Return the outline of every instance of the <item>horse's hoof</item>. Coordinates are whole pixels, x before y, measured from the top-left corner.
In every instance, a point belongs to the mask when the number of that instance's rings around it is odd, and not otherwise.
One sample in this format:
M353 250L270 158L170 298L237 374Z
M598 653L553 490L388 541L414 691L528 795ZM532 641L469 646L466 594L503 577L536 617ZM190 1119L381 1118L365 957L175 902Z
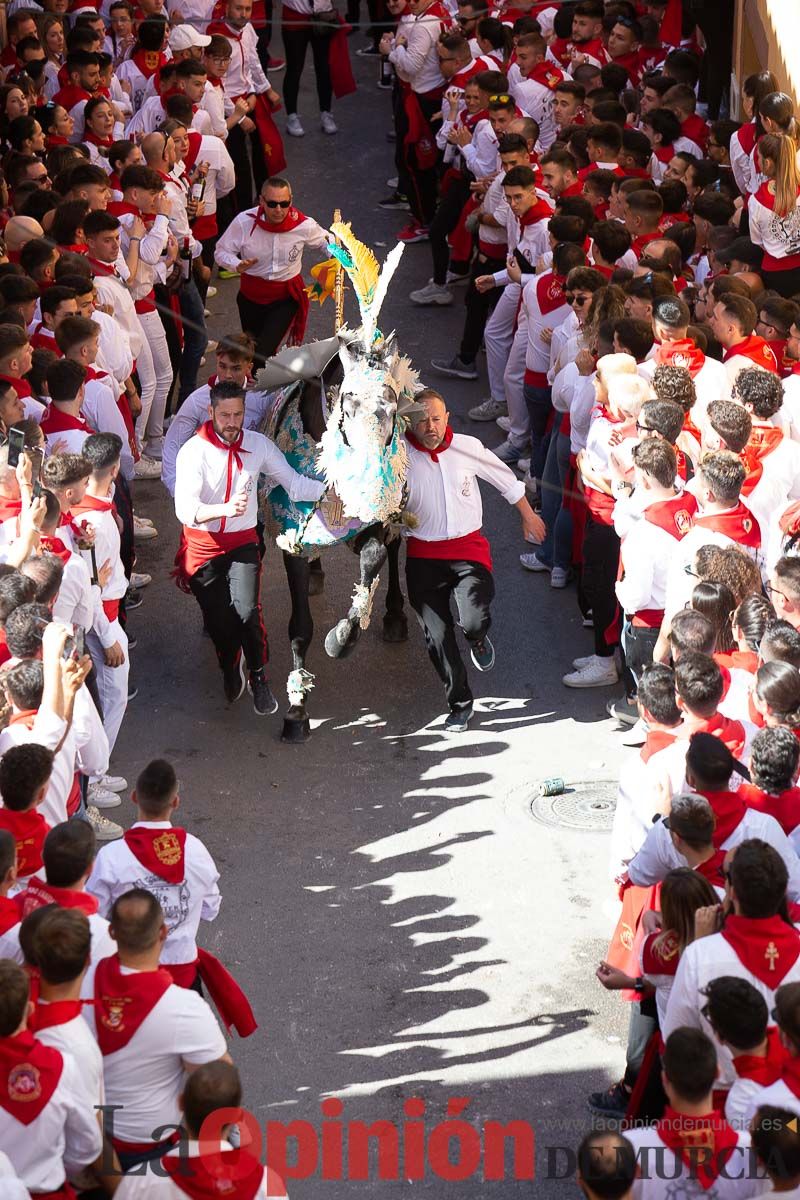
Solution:
M360 624L343 619L326 635L324 646L328 656L337 659L346 657L351 653L361 634Z
M308 596L315 596L323 594L325 577L323 572L319 571L312 571L309 573L308 588Z
M307 741L310 737L310 722L307 715L292 715L291 708L284 719L281 737L281 742L295 744Z
M407 618L403 615L387 615L383 619L383 640L388 643L402 643L408 640L408 623Z

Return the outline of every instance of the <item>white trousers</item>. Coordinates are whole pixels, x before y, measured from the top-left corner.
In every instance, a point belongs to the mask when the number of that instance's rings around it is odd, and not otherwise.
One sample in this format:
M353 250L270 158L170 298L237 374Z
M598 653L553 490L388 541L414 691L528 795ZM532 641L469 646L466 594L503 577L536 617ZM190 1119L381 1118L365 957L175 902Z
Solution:
M514 328L520 297L520 286L515 284L507 284L485 327L484 335L490 391L491 397L502 402L506 400L504 377L505 370L514 335Z
M109 744L109 751L112 753L128 703L129 669L128 639L118 620L110 623L112 632L124 651L125 659L124 663L117 667L110 667L105 664L103 649L99 638L93 629L86 633L86 645L92 659L96 674L98 690L103 712L103 725Z
M525 319L517 329L511 345L504 374L504 386L510 424L508 438L517 448L528 447L530 439L530 424L528 410L523 393L526 354L528 337L527 321Z
M143 333L143 346L136 360L141 388L142 409L135 426L137 440L143 452L152 457L161 458L163 450L163 424L167 397L172 381L172 369L166 337L159 313L155 311L148 313L139 313L138 317Z

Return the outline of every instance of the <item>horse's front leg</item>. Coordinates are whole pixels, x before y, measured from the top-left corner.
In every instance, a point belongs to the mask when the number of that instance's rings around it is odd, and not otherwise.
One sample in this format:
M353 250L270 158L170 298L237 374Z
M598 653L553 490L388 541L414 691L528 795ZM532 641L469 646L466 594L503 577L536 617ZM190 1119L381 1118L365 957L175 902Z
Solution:
M286 680L290 706L284 718L282 741L295 743L307 740L310 735L310 725L306 704L306 698L314 683L313 676L305 668L306 655L313 637L314 627L309 598L310 562L305 558L284 552L283 557L291 599L291 613L288 630L290 639L293 669Z
M328 634L325 640L325 649L329 656L335 658L345 657L351 652L360 636L361 630L368 626L371 614L373 592L379 581L379 572L387 558L387 549L380 537L371 533L359 548L360 570L360 579L354 591L353 599L348 614Z
M383 640L390 643L405 642L408 638L408 623L404 611L404 598L400 583L399 558L402 539L398 536L387 542L388 572L388 586L386 600L386 610L383 620Z

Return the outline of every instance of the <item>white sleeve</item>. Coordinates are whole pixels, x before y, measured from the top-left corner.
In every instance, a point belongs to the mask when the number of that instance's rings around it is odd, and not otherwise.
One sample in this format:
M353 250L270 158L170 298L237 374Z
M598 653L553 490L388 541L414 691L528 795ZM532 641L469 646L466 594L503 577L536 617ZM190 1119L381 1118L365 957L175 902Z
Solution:
M407 46L395 46L388 56L390 61L401 70L406 78L410 79L417 75L424 67L432 46L432 39L426 22L417 22L406 28Z
M234 189L236 178L234 164L226 147L220 141L219 148L219 162L215 179L215 190L218 199L227 195Z
M95 859L90 876L86 884L86 890L97 899L99 906L99 914L107 919L114 900L113 883L113 869L110 878L105 877L104 869L109 857L103 853L105 848L101 847Z
M65 1141L64 1166L67 1174L75 1174L98 1158L104 1144L92 1101L73 1058L68 1054L63 1054L64 1065L59 1086L63 1086L68 1092L72 1102L67 1105L67 1115L64 1128Z
M203 480L202 471L199 463L195 462L194 448L190 441L179 450L176 461L175 496L175 510L177 518L182 524L189 525L194 524L197 511L200 504Z
M169 491L174 497L176 478L176 461L179 450L195 433L205 417L206 410L202 403L199 404L189 395L172 419L164 440L162 464L162 481Z
M72 724L76 736L77 746L76 764L86 775L103 775L108 769L110 750L105 730L91 696L84 683L76 696Z
M204 867L209 879L208 889L203 899L201 911L202 920L213 921L218 915L221 904L221 895L218 884L219 874L213 859L205 846L198 839L194 848L199 856L203 861Z
M196 993L187 991L186 997L182 997L183 1004L181 1013L176 1022L174 1045L175 1050L187 1064L200 1065L218 1060L228 1051L225 1039L209 1005Z
M237 217L218 241L215 250L215 260L217 264L227 270L236 271L239 264L242 259L242 251L244 244L244 223Z
M663 826L663 821L657 821L648 832L644 843L629 864L628 873L631 882L637 886L651 886L663 880L669 871L685 864L674 848L667 829Z
M477 454L478 460L475 467L476 475L493 486L509 504L514 505L525 496L524 483L518 479L509 466L503 462L489 448L481 447Z
M749 236L752 241L763 248L765 244L765 234L768 230L771 223L773 214L758 201L755 196L750 196L747 211L749 226Z
M169 235L169 224L166 216L159 214L155 219L150 229L141 239L139 246L140 257L144 263L154 266L160 262L162 254L166 248Z
M247 48L246 68L252 80L254 93L258 94L270 91L270 84L261 63L256 47L256 35L253 26L247 27L253 31L253 39L249 41Z
M696 942L689 945L681 956L668 1002L664 1027L661 1032L665 1040L674 1029L685 1026L701 1029L696 958L701 944Z
M740 141L734 132L730 142L729 156L734 179L740 192L746 197L751 190L752 184L752 161L750 155L745 153Z

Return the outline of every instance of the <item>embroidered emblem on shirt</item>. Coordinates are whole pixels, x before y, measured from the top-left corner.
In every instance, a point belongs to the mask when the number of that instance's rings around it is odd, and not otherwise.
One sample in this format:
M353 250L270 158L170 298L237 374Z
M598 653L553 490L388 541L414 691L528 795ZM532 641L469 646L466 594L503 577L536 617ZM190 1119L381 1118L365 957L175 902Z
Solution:
M181 847L177 836L170 831L155 838L153 842L153 851L159 862L169 866L177 864L181 859Z
M773 941L770 941L765 949L764 956L768 961L770 971L775 971L775 963L780 957L778 950Z
M19 1102L29 1102L37 1100L41 1096L40 1073L31 1063L24 1063L12 1069L8 1077L8 1093L10 1101Z
M107 997L103 996L100 1019L102 1024L110 1030L121 1031L125 1028L124 1019L125 1006L130 1000L126 997Z

